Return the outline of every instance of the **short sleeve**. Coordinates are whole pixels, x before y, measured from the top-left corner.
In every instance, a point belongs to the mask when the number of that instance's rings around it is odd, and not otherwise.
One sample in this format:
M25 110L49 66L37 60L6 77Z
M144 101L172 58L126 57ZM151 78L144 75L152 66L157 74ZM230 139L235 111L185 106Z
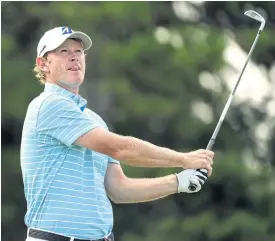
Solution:
M56 95L48 96L41 105L37 119L36 127L36 131L38 135L39 140L46 144L51 143L53 138L54 138L63 143L69 147L82 135L91 130L97 127L102 126L97 121L90 118L83 113L80 109L72 100Z
M112 163L119 164L121 163L117 160L110 157L108 159L108 163Z

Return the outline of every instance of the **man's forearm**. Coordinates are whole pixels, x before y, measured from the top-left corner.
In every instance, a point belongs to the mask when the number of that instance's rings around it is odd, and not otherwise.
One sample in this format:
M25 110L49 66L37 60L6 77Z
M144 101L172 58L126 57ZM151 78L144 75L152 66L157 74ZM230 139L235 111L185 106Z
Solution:
M177 193L178 182L175 174L166 176L157 178L148 178L138 179L128 178L124 179L120 185L113 185L112 190L109 194L111 199L116 203L132 203L145 202L154 200L159 199L172 194Z
M185 169L193 169L204 168L208 170L211 175L211 161L213 157L213 152L205 150L200 150L184 153L178 152L167 148L159 147L155 145L137 138L127 136L123 136L107 131L102 128L94 128L78 138L74 143L75 144L106 155L118 160L128 165L144 167L181 167Z
M132 137L122 137L123 139L121 146L118 148L118 152L116 153L115 158L123 162L128 165L144 167L185 167L185 160L184 162L185 157L184 153L177 152L167 148L159 147L148 142Z

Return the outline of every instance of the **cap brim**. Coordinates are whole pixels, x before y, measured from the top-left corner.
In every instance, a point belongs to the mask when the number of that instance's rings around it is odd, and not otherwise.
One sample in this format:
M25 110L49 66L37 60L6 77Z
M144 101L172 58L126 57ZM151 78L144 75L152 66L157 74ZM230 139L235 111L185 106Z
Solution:
M70 35L67 35L69 36L65 39L71 38L75 38L81 40L83 44L84 49L86 50L90 48L91 48L92 44L92 41L90 37L84 33L82 32L77 32L79 31L75 32Z

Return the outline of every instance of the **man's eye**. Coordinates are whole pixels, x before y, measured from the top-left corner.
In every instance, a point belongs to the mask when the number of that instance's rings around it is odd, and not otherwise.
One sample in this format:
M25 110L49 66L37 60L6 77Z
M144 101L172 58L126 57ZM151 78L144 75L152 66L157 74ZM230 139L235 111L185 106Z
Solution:
M80 50L76 50L76 52L80 52L81 54L82 50L78 49Z
M67 52L67 50L66 49L62 49L61 52Z

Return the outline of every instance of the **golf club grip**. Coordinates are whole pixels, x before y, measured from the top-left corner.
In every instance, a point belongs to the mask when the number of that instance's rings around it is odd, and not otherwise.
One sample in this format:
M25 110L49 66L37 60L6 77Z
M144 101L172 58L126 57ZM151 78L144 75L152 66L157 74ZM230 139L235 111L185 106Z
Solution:
M214 138L211 138L207 146L206 150L212 150L213 146L214 146L215 140ZM191 182L190 183L190 184L188 188L190 191L195 191L197 187L197 185ZM202 170L206 170L204 169L199 169Z

